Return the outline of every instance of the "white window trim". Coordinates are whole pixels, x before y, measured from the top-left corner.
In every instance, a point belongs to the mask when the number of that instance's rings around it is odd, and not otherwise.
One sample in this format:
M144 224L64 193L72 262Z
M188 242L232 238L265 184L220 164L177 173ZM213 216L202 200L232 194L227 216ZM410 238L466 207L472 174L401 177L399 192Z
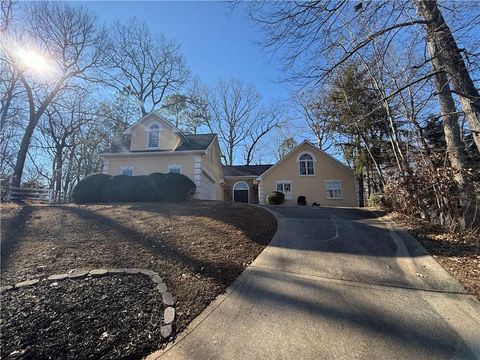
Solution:
M312 153L308 152L301 152L297 157L296 161L298 165L298 172L299 176L306 177L315 177L316 175L316 162L317 162L316 158ZM300 162L307 161L303 160L300 160L300 157L306 154L310 156L311 156L313 163L313 174L301 174L300 167Z
M124 175L124 170L130 170L132 171L132 175L130 176L134 176L135 173L134 168L133 166L127 165L126 166L122 166L121 169L121 175ZM126 175L129 176L131 175Z
M290 186L290 191L286 192L287 191L281 191L285 196L285 200L291 200L293 199L292 182L291 180L276 180L275 183L275 191L279 191L277 189L277 185L280 184L289 184Z
M325 180L325 189L326 199L331 200L340 200L344 199L343 184L342 180L340 179L327 179L329 180ZM327 184L331 182L340 183L340 185L341 197L333 197L329 196L329 193L327 188Z
M233 185L232 190L232 202L234 202L235 188L238 184L245 184L247 187L248 194L247 199L248 200L247 203L250 203L250 187L247 182L242 181L238 181ZM246 190L244 189L239 189L242 190Z
M146 149L159 149L160 147L160 139L162 128L161 124L157 122L153 122L149 124L145 131L146 133ZM154 147L150 147L149 144L150 135L151 129L150 129L152 125L158 125L159 129L158 130L159 133L158 138L158 146Z
M182 174L182 165L176 164L170 164L167 169L168 173L170 173L172 168L178 168L180 169L179 173Z

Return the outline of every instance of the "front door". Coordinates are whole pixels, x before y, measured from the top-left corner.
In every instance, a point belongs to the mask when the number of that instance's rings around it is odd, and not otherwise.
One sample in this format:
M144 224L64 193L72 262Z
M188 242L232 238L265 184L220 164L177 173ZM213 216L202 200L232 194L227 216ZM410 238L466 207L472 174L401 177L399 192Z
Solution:
M237 202L248 203L248 190L234 190L234 202Z
M233 190L233 201L236 202L249 203L249 187L247 183L243 182L238 182L234 185Z

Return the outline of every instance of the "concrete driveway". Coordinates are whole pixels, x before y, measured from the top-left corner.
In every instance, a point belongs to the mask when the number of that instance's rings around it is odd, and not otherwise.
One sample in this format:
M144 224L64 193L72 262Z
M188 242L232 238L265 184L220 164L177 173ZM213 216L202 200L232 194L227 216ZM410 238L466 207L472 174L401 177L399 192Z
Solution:
M371 212L357 209L337 208L276 207L270 208L278 220L278 231L271 243L229 289L213 303L165 350L152 354L150 359L451 359L480 359L480 305L473 297L465 294L463 288L431 257L426 255L422 247L405 232Z

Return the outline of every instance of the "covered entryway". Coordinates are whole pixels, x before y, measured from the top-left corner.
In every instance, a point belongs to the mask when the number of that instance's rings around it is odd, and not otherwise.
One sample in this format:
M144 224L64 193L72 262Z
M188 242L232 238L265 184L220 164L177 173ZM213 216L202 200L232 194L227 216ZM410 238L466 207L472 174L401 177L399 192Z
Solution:
M249 203L249 187L247 183L242 181L243 182L238 182L234 184L233 189L233 201L236 202Z

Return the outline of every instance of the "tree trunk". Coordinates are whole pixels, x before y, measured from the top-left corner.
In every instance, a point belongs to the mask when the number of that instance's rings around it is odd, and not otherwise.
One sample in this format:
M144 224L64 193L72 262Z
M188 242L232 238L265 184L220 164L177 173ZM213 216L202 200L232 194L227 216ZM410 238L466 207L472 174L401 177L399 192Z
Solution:
M454 178L461 190L460 201L463 212L460 222L463 229L473 224L474 218L473 210L472 206L475 202L475 191L473 185L469 182L465 180L462 171L465 166L466 152L461 138L459 122L456 107L451 91L446 72L436 72L435 79L435 84L441 112L443 129L447 147L447 154L451 165L454 170ZM435 42L427 35L427 43L431 58L433 70L436 71L444 69L444 62L442 56L437 56L439 52Z
M13 179L13 186L19 187L20 186L27 154L32 136L39 119L34 112L33 114L30 114L30 118L21 142L14 170Z
M437 1L415 0L419 15L429 22L426 25L427 36L435 43L435 47L438 49L437 56L442 59L454 90L458 96L467 121L477 147L480 151L480 95L474 84L457 44L437 5Z

